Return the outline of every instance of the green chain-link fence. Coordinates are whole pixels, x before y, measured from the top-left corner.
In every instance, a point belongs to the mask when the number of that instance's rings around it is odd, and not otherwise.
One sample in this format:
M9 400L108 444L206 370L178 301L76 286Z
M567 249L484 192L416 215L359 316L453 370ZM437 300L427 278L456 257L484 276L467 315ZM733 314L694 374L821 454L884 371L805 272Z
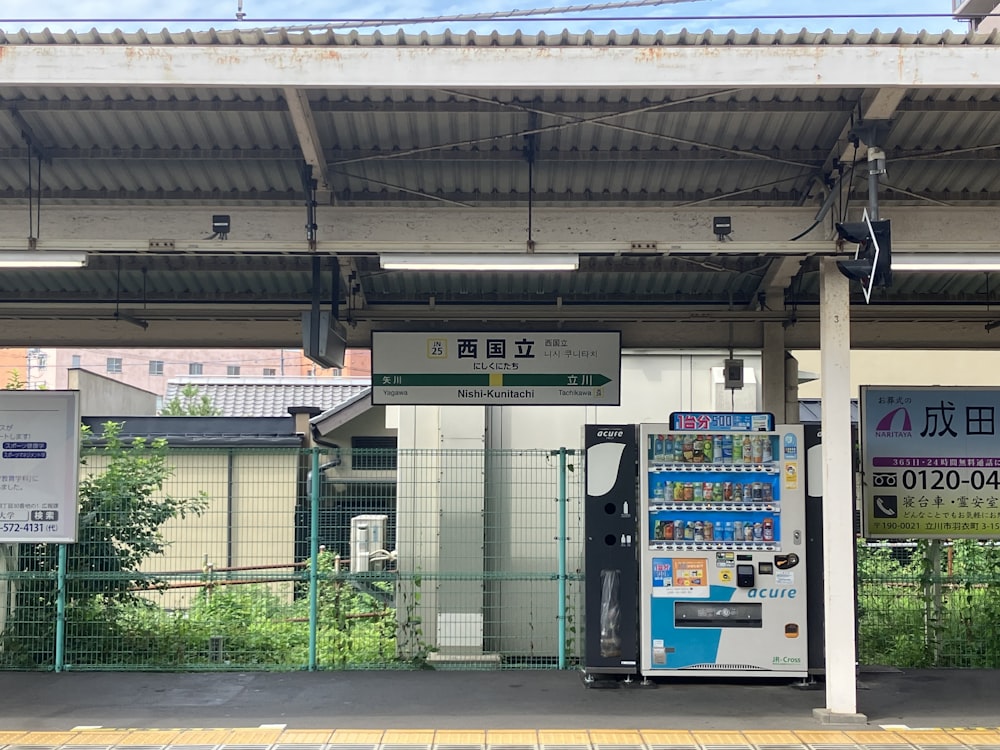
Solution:
M124 458L101 448L87 451L81 475L80 542L70 545L0 544L0 667L18 669L166 669L557 668L577 665L583 649L583 469L573 451L358 451L345 455L293 449L166 449L147 446ZM1000 662L1000 546L965 539L954 543L858 543L859 658L862 664L996 668Z
M357 451L355 456L285 449L222 450L172 449L164 454L164 482L146 496L142 478L156 463L152 447L121 468L105 450L88 451L82 474L80 542L69 545L2 545L0 592L4 598L1 664L10 669L161 669L444 668L548 668L575 664L582 649L582 472L572 451ZM176 514L162 522L162 546L155 531L166 507Z

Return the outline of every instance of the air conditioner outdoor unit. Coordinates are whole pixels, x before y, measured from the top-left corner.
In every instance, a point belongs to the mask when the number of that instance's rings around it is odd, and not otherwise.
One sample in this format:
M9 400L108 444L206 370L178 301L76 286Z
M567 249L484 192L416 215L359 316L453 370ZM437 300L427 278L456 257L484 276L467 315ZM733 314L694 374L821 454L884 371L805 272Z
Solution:
M385 564L384 556L374 562L371 558L372 554L385 549L386 529L388 516L383 514L357 515L351 518L350 547L350 568L352 573L364 572L383 569Z

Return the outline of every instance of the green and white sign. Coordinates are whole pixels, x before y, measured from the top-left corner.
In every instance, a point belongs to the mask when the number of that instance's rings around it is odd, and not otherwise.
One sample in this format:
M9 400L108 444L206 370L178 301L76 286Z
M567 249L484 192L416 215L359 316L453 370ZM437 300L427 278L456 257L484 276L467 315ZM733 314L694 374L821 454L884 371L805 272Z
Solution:
M620 405L621 341L619 332L556 333L466 332L433 333L372 332L372 399L374 404L449 405Z
M77 538L80 421L78 395L76 391L0 391L0 543L19 542L75 542Z
M993 387L912 387L862 386L861 391L861 415L864 535L877 538L1000 538L1000 389Z

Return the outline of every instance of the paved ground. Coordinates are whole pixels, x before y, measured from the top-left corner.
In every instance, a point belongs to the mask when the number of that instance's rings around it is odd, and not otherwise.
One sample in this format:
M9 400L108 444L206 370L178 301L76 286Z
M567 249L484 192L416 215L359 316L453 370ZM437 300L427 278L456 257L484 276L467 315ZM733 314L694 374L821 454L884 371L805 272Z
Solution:
M463 672L459 671L268 673L0 673L0 731L0 745L19 750L65 747L177 748L254 750L273 746L280 750L306 744L313 750L351 743L351 750L403 750L460 745L460 750L499 745L620 746L651 750L786 745L803 750L867 750L872 743L859 736L881 731L875 750L893 750L887 746L976 745L981 750L1000 750L1000 672L943 670L865 672L860 675L859 711L868 716L868 727L823 726L811 711L826 704L822 685L806 690L781 682L662 681L654 688L587 689L577 673L552 671ZM71 732L76 727L131 729L168 729L211 728L240 730L195 737L167 734ZM767 742L732 739L722 743L689 733L721 731L801 733ZM980 728L957 739L954 734L924 733L917 744L899 736L904 728ZM535 742L501 742L497 733L517 730L539 737L540 730L576 732L567 738L553 733ZM590 730L627 731L635 743L613 734L577 743ZM450 742L425 740L435 736L433 730L452 733ZM333 732L357 741L330 743ZM821 732L823 741L806 741L811 732ZM418 729L420 742L403 741ZM254 728L256 741L239 733ZM29 736L17 732L43 732Z

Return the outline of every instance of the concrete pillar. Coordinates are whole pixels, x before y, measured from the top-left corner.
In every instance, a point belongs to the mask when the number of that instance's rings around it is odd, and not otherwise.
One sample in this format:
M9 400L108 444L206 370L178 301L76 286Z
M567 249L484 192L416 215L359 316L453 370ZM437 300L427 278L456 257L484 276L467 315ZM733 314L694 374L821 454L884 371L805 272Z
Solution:
M857 711L855 612L854 537L852 490L853 481L850 408L850 313L849 282L838 270L835 258L822 258L820 269L820 323L823 454L823 525L824 549L826 668L826 707L813 712L824 723L863 724L867 718Z
M800 420L799 393L799 375L798 360L789 352L784 353L784 424L798 424Z
M784 328L780 322L763 323L762 378L762 392L763 410L774 414L776 423L780 424L786 423L785 404L785 363Z

